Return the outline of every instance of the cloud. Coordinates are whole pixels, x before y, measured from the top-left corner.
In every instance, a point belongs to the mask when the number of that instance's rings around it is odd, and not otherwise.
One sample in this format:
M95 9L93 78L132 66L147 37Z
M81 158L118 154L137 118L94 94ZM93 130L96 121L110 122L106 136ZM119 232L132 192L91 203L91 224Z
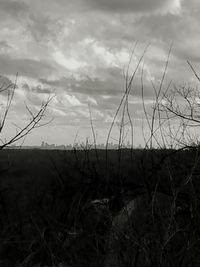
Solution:
M66 58L64 54L60 51L55 51L55 53L53 55L54 60L59 64L70 70L76 70L82 67L82 68L88 65L86 64L88 63L82 62L80 60L73 58Z
M100 1L96 0L88 0L87 3L91 6L98 9L105 11L114 12L128 12L126 13L134 12L132 13L143 12L158 12L167 13L175 13L179 11L181 7L181 1L179 0L166 0L162 1L158 0L133 0L135 1L129 0L122 0L124 1L118 0L104 0Z
M59 0L55 1L49 0L43 0L43 4L40 0L35 0L34 5L37 6L40 4L41 8L46 7L47 12L50 10L54 10L54 14L56 15L58 14L63 16L67 14L72 15L83 13L89 14L87 13L93 11L116 13L153 13L160 12L164 14L168 13L172 13L176 14L180 11L181 5L182 0L135 0L134 1L130 0L100 0L102 1L96 0L77 0L71 1ZM30 0L26 0L26 2L32 5Z
M12 90L14 88L14 84L12 80L11 82L11 78L10 80L8 77L0 75L0 87L1 95L6 96L8 95L10 89Z
M36 86L32 86L30 87L27 83L23 83L25 84L22 84L22 88L27 91L32 91L33 93L40 94L44 94L48 95L49 93L49 96L52 92L52 89L50 88L43 87L39 84Z
M82 106L82 103L77 99L75 95L71 95L64 93L66 94L59 95L59 103L64 106L68 107L69 105L72 106Z
M66 77L62 77L58 80L54 80L40 79L40 83L41 82L50 86L59 87L66 91L73 93L78 93L90 96L90 95L94 96L95 95L104 95L121 94L124 90L124 86L123 77L121 73L117 73L119 74L117 78L114 77L103 80L96 78L93 79L89 77L83 77L80 79L76 79L75 77L71 77L67 78ZM108 71L109 73L109 68Z
M0 42L0 53L8 53L10 49L11 51L12 47L13 46L11 46L6 42L8 41L3 40L1 41Z
M26 76L28 77L37 78L45 76L45 77L49 75L55 71L55 67L51 65L46 62L32 59L16 59L12 58L7 55L0 55L0 64L1 74L8 75L12 75L17 73L21 76Z
M28 7L24 2L20 1L5 0L1 0L0 3L0 9L1 19L6 17L6 16L10 16L12 18L18 18L26 12L27 12L28 8Z
M61 20L51 18L50 16L44 15L40 13L30 13L25 27L26 29L38 43L43 41L50 42L57 41L58 35L62 34L64 25L63 24Z

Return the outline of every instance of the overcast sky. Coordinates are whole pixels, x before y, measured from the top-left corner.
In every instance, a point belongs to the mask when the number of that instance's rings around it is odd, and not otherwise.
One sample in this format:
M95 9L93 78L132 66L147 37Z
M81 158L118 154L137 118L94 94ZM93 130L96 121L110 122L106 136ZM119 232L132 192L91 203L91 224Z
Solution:
M146 105L152 105L152 98L154 94L151 84L151 79L155 84L159 83L170 46L173 42L173 47L167 73L166 82L171 79L177 84L193 81L194 77L185 61L189 60L198 72L200 59L200 0L75 0L71 1L61 0L0 0L0 73L2 82L8 79L13 81L17 71L19 74L18 85L5 130L5 136L15 132L15 126L11 123L16 123L21 126L26 123L27 117L24 108L24 102L28 103L33 111L37 109L42 101L55 94L48 111L48 118L55 118L51 124L35 131L26 139L26 144L39 144L43 141L50 143L63 144L72 143L77 133L79 140L85 140L86 136L91 136L88 103L91 107L94 127L97 134L98 142L104 142L113 116L124 90L124 84L123 72L126 68L130 57L131 48L138 42L133 59L132 70L147 44L150 44L144 59L144 67L145 99ZM130 108L135 127L135 145L141 142L141 130L142 112L140 104L141 100L140 69L139 67L131 94L130 101ZM2 106L6 99L2 95Z

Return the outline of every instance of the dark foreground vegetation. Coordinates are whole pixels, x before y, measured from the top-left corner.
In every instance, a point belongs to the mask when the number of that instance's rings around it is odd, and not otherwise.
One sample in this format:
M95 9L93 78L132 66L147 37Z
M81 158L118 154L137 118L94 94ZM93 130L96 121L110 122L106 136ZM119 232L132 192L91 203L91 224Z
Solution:
M0 168L1 172L0 187L0 225L1 229L0 242L0 266L116 266L200 266L200 198L200 156L198 148L181 150L121 150L119 155L119 150L108 151L107 163L105 159L105 151L84 150L80 151L7 150L1 150L0 155Z

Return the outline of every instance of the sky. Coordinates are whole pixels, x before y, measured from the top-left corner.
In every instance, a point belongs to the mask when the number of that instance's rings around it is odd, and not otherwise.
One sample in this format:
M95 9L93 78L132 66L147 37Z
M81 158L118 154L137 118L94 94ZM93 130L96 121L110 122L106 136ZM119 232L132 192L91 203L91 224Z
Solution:
M136 146L142 142L143 111L141 105L141 68L143 70L145 105L151 109L155 93L151 84L152 80L157 86L161 79L167 56L171 45L172 49L164 86L171 80L177 84L193 82L195 78L187 64L187 59L191 62L198 73L200 58L200 15L200 1L196 0L77 0L70 1L59 0L14 0L0 0L0 80L2 84L13 82L18 72L17 88L1 138L8 138L16 133L16 127L21 127L29 121L29 115L26 110L25 105L29 106L34 113L38 110L42 102L54 95L46 113L46 120L52 119L51 123L32 132L25 140L26 145L40 145L43 140L48 143L63 144L73 143L76 139L82 143L88 136L92 142L90 110L94 129L98 143L105 143L109 128L125 88L124 74L127 69L133 48L136 45L130 66L129 72L133 71L146 46L149 45L142 62L135 76L129 99L130 112L134 125L134 142ZM117 122L110 137L113 142L117 139L119 126ZM2 93L0 108L2 112L6 102L6 94Z

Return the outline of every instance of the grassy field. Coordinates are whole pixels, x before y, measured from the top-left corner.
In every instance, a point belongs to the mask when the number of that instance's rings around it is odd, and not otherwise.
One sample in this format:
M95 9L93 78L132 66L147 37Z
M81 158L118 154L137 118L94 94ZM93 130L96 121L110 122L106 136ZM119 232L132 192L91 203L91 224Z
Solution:
M130 150L126 149L119 151L110 149L106 162L104 150L63 151L45 150L7 150L0 151L0 213L1 234L0 251L0 266L199 266L200 261L199 227L200 223L199 212L200 169L198 149L178 151L174 150ZM115 231L115 239L111 238L111 233L116 225L116 218L123 218L122 229ZM132 213L123 214L123 207L130 207Z

